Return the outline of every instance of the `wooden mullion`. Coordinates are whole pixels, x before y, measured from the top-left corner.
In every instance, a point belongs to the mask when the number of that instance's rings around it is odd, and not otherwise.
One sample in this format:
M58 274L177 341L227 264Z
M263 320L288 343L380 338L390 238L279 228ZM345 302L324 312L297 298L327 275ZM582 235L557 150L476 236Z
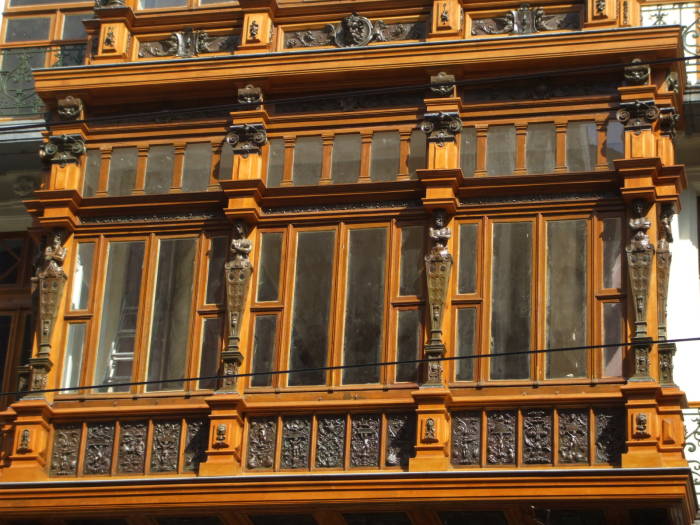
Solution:
M546 282L549 277L547 273L547 223L541 214L537 214L535 221L532 223L533 229L532 243L533 261L532 284L531 282L533 313L534 325L532 329L530 348L535 349L545 348L546 342L547 302L547 289ZM546 379L547 354L532 354L531 364L534 368L534 375L531 374L531 378L538 382Z
M343 364L344 350L344 313L347 301L346 289L347 285L347 272L349 261L349 242L350 228L342 221L336 228L336 239L333 263L334 269L332 283L329 335L329 343L327 363L332 366L338 366ZM326 384L333 386L343 385L342 378L343 370L333 370L326 373Z
M490 254L484 257L483 266L483 287L484 307L480 324L481 337L479 346L475 349L475 353L488 356L491 352L490 337L490 320L492 308L492 296L493 251L492 247L493 243L493 221L488 217L484 217L484 242L483 240L484 254ZM490 358L478 358L475 376L478 383L482 383L488 381L490 376Z
M157 266L161 239L152 232L146 242L144 257L144 265L141 289L139 295L139 314L137 323L134 350L134 360L132 366L132 382L147 377L147 369L149 358L150 329L152 322L154 295L157 277ZM148 385L139 385L129 388L133 392L143 393L148 391Z

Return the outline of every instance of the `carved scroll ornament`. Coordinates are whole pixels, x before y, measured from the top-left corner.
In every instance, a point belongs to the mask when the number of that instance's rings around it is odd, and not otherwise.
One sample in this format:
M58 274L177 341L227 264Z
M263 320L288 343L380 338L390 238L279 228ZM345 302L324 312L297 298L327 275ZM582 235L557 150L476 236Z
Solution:
M447 142L454 142L456 133L460 132L462 128L462 122L458 113L448 112L434 112L432 113L426 113L419 127L427 136L427 141L436 143L441 147Z
M260 153L262 147L267 141L267 134L263 124L243 124L230 126L229 131L226 137L226 142L232 146L233 153L242 155L245 159L250 153Z
M39 151L39 155L42 160L54 164L58 164L63 167L68 163L77 162L80 156L86 152L84 139L80 135L74 134L69 135L54 135L49 137L47 142L41 144Z
M426 384L438 385L442 383L442 363L438 360L444 356L445 348L442 338L442 324L447 293L447 289L452 263L452 257L447 248L447 243L451 235L451 231L446 225L446 215L444 210L435 210L433 219L434 223L428 232L433 244L429 253L425 258L428 295L428 302L430 325L430 341L425 347L425 358L436 360L428 363L427 371Z
M638 199L633 202L631 211L632 217L629 222L629 226L632 235L626 251L629 279L635 314L635 337L645 337L647 333L647 325L646 318L649 282L651 269L651 264L654 253L654 247L650 241L647 233L652 223L645 216L647 205L645 201Z
M249 259L249 254L252 249L252 242L245 237L246 229L243 221L237 221L234 225L233 238L230 249L231 258L225 265L226 299L226 312L228 335L226 348L222 355L222 372L225 377L222 380L221 389L225 391L235 391L237 380L236 375L243 359L242 355L239 349L241 323L252 272L252 265Z
M139 58L175 56L183 58L190 58L204 54L231 51L233 51L238 39L235 35L210 36L205 30L193 30L189 28L183 31L173 32L168 38L157 41L141 43L139 50Z
M626 130L631 130L638 134L642 129L648 129L660 117L660 109L655 105L654 100L636 101L626 102L621 103L616 115L617 120L623 124Z
M574 30L580 28L580 16L577 12L559 13L547 15L542 7L532 7L528 4L522 4L519 9L506 12L503 16L478 19L474 19L472 23L472 35L517 34L528 34L543 31L549 31L569 29Z

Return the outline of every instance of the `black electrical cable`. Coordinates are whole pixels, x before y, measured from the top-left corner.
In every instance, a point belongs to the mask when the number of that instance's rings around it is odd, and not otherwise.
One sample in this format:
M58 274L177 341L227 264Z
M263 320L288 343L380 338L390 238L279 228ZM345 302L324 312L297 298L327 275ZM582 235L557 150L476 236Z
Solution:
M544 71L524 74L459 80L454 83L458 86L479 85L510 81L533 79L557 75L564 75L609 70L622 69L634 64L628 63L614 63ZM196 114L202 112L221 110L222 111L232 111L251 108L251 104L234 103L225 105L201 106L195 108L169 109L157 111L105 116L73 121L74 124L87 123L95 124L114 122L120 123L130 118L159 117L164 118L170 115ZM317 94L277 99L265 100L264 104L286 104L317 101L342 98L350 96L364 96L425 90L429 88L431 84L419 84L406 86L390 86L386 87L335 92L324 94ZM41 123L10 126L0 128L0 134L11 132L44 129L59 121L42 122ZM654 65L695 60L700 59L700 54L686 57L678 57L641 62L633 65Z
M105 388L125 387L168 383L189 382L204 380L264 376L290 374L321 371L344 370L343 369L399 365L404 364L416 364L432 362L452 361L468 359L498 358L516 355L525 355L599 349L639 345L635 342L625 342L623 343L613 343L521 351L492 354L478 354L466 356L455 356L425 359L427 358L343 365L336 365L320 367L297 369L279 370L263 372L254 372L235 374L152 380L67 387L17 392L0 392L0 397L7 396L23 396L29 394L67 392L74 392L80 390L93 390ZM647 341L643 344L674 343L696 341L700 341L700 337L669 339Z

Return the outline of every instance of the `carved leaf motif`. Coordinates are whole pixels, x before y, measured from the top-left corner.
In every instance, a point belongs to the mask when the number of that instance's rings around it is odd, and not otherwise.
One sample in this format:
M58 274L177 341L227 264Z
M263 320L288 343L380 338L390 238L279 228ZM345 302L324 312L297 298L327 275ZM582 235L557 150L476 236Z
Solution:
M109 474L111 470L115 428L115 423L111 422L103 423L88 423L87 434L87 441L86 445L84 473L96 475L103 474Z
M415 429L416 421L415 414L392 414L388 416L388 433L386 463L387 466L404 466L408 464L408 460L413 451L415 440Z
M452 414L452 464L457 465L475 465L480 463L481 441L481 414L478 412L460 412Z
M559 461L562 463L587 463L589 459L589 429L588 412L584 410L559 411Z
M318 416L318 431L316 447L316 466L326 468L339 468L343 466L344 462L346 424L344 415Z
M552 445L553 441L552 418L552 412L547 410L532 409L525 412L523 418L523 462L529 464L546 464L552 462Z
M379 445L380 415L358 415L352 417L351 430L351 441L350 462L353 467L379 467Z
M610 463L614 464L619 463L621 454L624 450L625 438L625 418L623 412L618 409L604 408L606 409L596 409L595 413L596 435L596 462L601 463Z
M143 421L127 422L120 425L119 451L118 454L118 471L121 473L143 473L145 464L146 441L147 435L147 423Z
M154 423L151 453L151 462L150 469L154 472L172 472L177 471L181 430L181 423L178 421L158 421Z
M54 438L50 472L52 476L72 476L76 475L77 471L78 456L82 433L82 425L78 424L67 424L65 425L56 425L54 432Z
M311 422L309 417L292 417L283 419L281 468L288 469L308 468L309 464Z
M207 421L198 419L196 420L187 420L187 430L184 454L184 461L183 470L191 472L197 470L200 463L206 459L205 451L207 447L209 426Z
M248 436L248 457L247 462L248 468L253 469L272 468L274 460L277 427L275 418L252 418L250 422Z
M515 411L493 411L487 413L487 460L489 464L513 464L515 461L516 447L516 423L517 419Z

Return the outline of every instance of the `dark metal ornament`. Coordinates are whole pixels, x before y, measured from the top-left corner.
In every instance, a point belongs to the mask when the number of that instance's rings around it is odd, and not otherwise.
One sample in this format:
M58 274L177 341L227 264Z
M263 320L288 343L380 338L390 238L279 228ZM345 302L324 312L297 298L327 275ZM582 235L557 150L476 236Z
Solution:
M551 410L531 409L524 411L523 417L523 447L522 452L523 458L523 462L527 464L548 464L553 462L553 439L552 416Z
M105 475L110 474L111 470L114 441L115 426L115 422L97 423L89 423L87 427L87 438L84 463L84 473L90 475Z
M487 413L487 462L490 464L514 464L516 455L516 425L517 417L515 411L491 411Z
M254 418L250 419L248 435L248 452L247 465L249 469L267 469L272 468L274 461L277 430L276 420L272 418L263 417L265 418Z
M350 461L351 466L356 467L379 467L379 461L380 419L380 415L358 415L352 417L351 428L351 438Z
M179 454L181 430L181 423L178 421L155 421L153 425L153 436L152 440L150 470L153 472L176 472L178 467Z
M618 409L604 408L595 410L596 438L596 463L602 463L615 464L619 463L625 444L625 416L622 410Z
M187 430L185 440L184 455L183 470L189 472L193 472L197 471L199 464L205 461L206 457L206 451L208 440L208 430L209 428L208 421L201 419L195 419L191 420L187 420Z
M441 148L447 142L454 142L456 134L460 132L462 128L462 122L457 112L433 112L424 114L424 120L420 123L419 128L426 134L428 143L437 143Z
M452 446L451 461L453 465L476 465L481 463L481 414L478 412L459 412L452 414Z
M345 417L341 415L324 415L317 418L318 425L316 447L316 467L329 468L339 468L343 466L345 454L345 440L346 426Z
M407 413L405 414L390 414L387 418L387 427L388 437L387 441L386 462L386 466L406 466L414 448L416 428L416 420L415 413Z
M629 227L632 233L630 241L626 249L629 279L635 314L635 337L647 337L647 324L646 320L648 291L652 260L654 253L654 245L650 242L647 232L652 223L645 216L647 205L645 201L638 199L632 203L632 217L629 222Z
M148 426L146 421L138 421L136 422L126 422L120 424L120 432L117 467L119 473L143 473L145 465L146 443Z
M267 136L265 128L263 124L242 124L240 125L233 125L229 127L229 132L226 137L226 142L232 147L233 153L242 155L242 157L247 158L249 154L256 153L260 153L262 146L267 143Z
M559 463L587 463L589 460L589 419L587 410L562 410L558 412L559 420Z
M311 434L311 419L308 417L288 417L283 419L282 428L282 437L281 468L286 469L297 469L309 467L309 461Z
M75 476L77 472L78 455L80 447L82 432L82 425L78 424L67 424L65 425L56 425L54 429L54 435L53 448L51 460L50 473L53 476Z
M84 140L82 136L77 134L70 134L68 135L55 135L48 137L48 141L41 144L39 148L39 156L42 161L57 164L64 168L67 163L77 163L80 156L84 154L86 150Z

